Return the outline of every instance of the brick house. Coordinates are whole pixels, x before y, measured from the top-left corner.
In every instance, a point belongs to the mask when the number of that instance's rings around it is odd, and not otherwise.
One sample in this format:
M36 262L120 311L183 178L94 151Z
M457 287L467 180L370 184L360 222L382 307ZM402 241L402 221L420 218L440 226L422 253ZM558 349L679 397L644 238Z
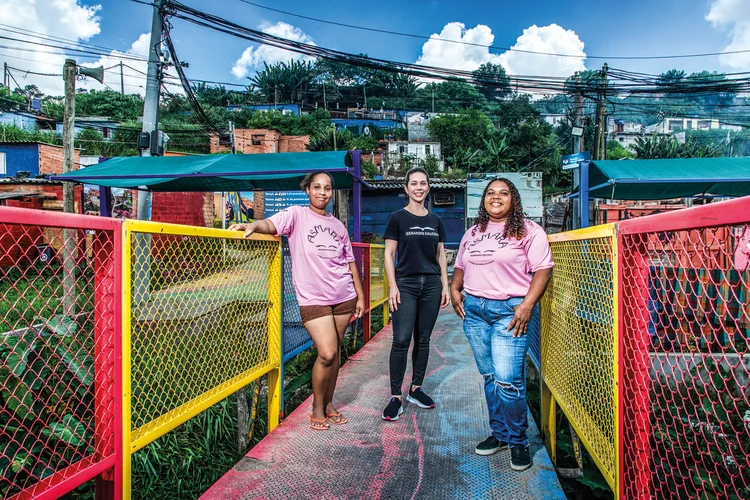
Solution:
M306 152L310 139L309 135L299 136L286 136L275 130L265 129L235 129L236 150L241 153L248 154L285 153L286 152ZM231 146L225 138L214 132L210 137L210 153L214 153L227 152L231 150Z
M17 177L19 172L28 172L28 177L35 177L43 175L63 174L63 147L46 143L31 141L19 141L17 142L0 142L0 177ZM74 153L74 161L76 166L80 165L80 150L76 149Z

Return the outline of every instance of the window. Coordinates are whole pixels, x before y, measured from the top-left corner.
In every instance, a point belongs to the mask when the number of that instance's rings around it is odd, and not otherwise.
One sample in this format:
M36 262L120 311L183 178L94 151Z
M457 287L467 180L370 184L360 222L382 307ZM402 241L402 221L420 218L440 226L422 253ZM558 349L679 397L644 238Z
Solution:
M262 143L265 137L263 134L253 134L252 137L252 145L254 146L258 146L262 145Z
M111 129L107 127L104 127L102 130L102 134L105 139L107 139L111 138Z
M0 152L0 175L2 175L7 174L6 163L6 155L4 152Z
M406 146L402 145L400 145L399 148L399 153L402 154L402 155L406 153Z
M450 191L437 191L433 197L433 201L434 205L438 206L445 205L451 205L455 204L455 193Z
M711 124L709 120L698 120L697 123L697 129L702 130L708 130L711 128Z
M430 155L431 153L431 147L428 143L424 148L425 155Z
M669 131L681 130L683 127L683 120L669 120L668 125Z
M619 142L624 143L624 137L620 137L618 138Z

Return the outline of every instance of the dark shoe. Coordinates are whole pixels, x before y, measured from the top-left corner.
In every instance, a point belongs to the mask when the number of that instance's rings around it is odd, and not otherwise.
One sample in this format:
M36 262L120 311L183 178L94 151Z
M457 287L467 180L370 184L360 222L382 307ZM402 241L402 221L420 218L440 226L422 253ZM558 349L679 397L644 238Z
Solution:
M408 395L406 396L406 400L422 408L430 409L435 407L434 401L422 391L421 386L414 391L410 391Z
M494 436L490 436L476 446L475 451L476 454L484 456L488 456L493 454L508 447L508 443L499 440Z
M382 415L382 419L389 421L394 421L399 419L399 415L403 413L403 407L399 398L393 397L389 403L383 411Z
M530 467L532 463L528 447L516 446L511 449L511 469L518 471L522 471Z

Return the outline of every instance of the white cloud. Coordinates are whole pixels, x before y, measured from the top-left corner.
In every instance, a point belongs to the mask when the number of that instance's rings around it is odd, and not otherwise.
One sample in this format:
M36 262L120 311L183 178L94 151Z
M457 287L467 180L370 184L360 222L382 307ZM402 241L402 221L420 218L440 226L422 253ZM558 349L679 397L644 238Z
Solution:
M489 27L481 24L467 30L463 23L451 22L445 26L439 34L433 34L423 46L417 64L469 71L475 70L482 64L489 62L502 65L509 75L570 76L576 71L585 69L584 62L586 56L583 43L572 30L566 30L555 24L542 27L532 26L524 30L512 48L529 51L576 55L580 57L565 57L531 54L523 52L509 51L499 54L491 52L487 46L492 45L495 37ZM445 40L459 41L465 43L453 43Z
M711 3L710 9L705 19L709 21L716 27L729 27L729 42L723 51L731 51L750 50L750 3L746 0L716 0ZM750 53L746 52L738 54L728 54L720 56L720 61L722 65L734 71L745 71L750 70Z
M111 67L119 65L121 60L125 66L123 70L123 80L125 93L129 94L134 93L145 94L146 76L148 65L146 61L128 59L127 57L138 56L148 57L150 42L150 33L142 33L126 52L112 51L109 55L101 57L98 61L90 63L82 63L81 66L93 67L113 68L105 71L105 85L100 84L91 77L77 84L78 87L101 90L109 88L117 91L121 90L120 69ZM173 93L183 93L181 87L174 85L168 85L167 89ZM170 66L167 70L167 75L176 76L174 69ZM175 83L179 84L178 80L167 80Z
M585 70L584 62L586 57L584 50L584 44L574 31L565 29L556 24L540 27L534 25L524 30L522 34L511 48L516 50L507 51L499 56L508 73L517 75L569 77L577 71ZM519 50L557 54L573 55L579 57L565 57L519 52Z
M98 5L87 5L78 0L0 0L0 23L41 34L76 40L87 40L100 32L99 18L97 14L102 7ZM64 55L33 52L26 50L2 49L0 53L0 62L6 62L11 66L44 73L61 73L65 58ZM63 83L61 77L40 77L31 75L25 78L20 72L14 72L19 84L23 86L34 83L46 94L60 95L63 91ZM2 27L5 35L18 39L37 40L31 37L11 32ZM34 45L13 41L7 41L7 45L30 48ZM47 52L56 50L48 47L39 47Z
M263 44L259 46L252 45L246 48L241 56L235 63L232 69L232 72L236 78L243 78L262 68L264 62L270 65L291 60L313 61L314 58ZM265 33L291 40L308 44L315 45L313 39L298 28L283 22L278 22L272 25L267 23L262 24L259 29Z

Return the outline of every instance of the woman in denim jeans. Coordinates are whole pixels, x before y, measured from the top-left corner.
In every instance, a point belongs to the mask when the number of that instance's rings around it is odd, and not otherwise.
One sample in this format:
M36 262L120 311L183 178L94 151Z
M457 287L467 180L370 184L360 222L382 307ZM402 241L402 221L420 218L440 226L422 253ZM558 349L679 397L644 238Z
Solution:
M524 470L532 464L528 449L525 363L529 332L539 330L539 302L550 279L553 262L546 234L540 226L524 217L520 196L514 184L506 178L497 178L486 186L481 200L476 224L467 231L461 241L454 270L451 293L454 310L464 321L464 330L472 348L478 368L484 379L484 387L492 434L476 446L475 452L480 455L491 455L504 448L511 447L511 469Z
M428 360L430 336L440 309L447 306L450 301L447 277L447 263L443 244L446 238L444 226L440 217L428 211L423 204L429 192L429 179L426 170L414 167L407 173L405 187L409 200L407 207L390 214L385 233L385 267L389 285L389 307L392 312L393 328L393 342L389 360L391 399L382 414L382 420L397 421L403 410L401 389L406 368L408 351L413 336L412 366L413 370L410 390L405 399L421 408L430 409L435 407L434 401L421 390Z

